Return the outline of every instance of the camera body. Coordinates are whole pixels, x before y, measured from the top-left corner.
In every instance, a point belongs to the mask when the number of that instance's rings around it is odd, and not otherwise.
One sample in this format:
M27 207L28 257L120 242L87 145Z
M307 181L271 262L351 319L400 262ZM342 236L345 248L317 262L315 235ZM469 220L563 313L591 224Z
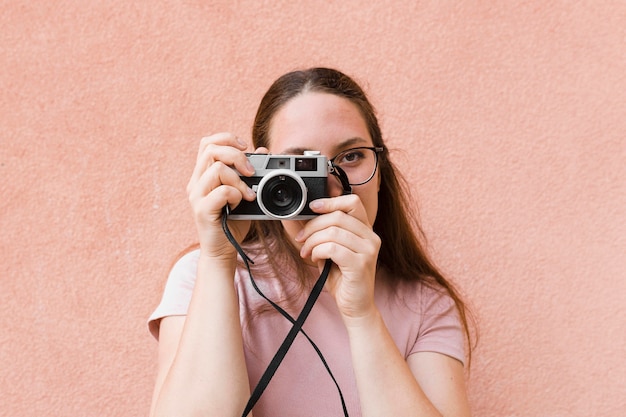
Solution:
M251 202L244 200L234 209L229 214L229 218L241 220L286 220L309 219L317 215L309 209L309 203L316 199L326 197L327 178L329 169L326 157L315 151L305 151L303 155L245 154L255 170L253 176L247 177L240 174L242 180L257 193L257 198Z

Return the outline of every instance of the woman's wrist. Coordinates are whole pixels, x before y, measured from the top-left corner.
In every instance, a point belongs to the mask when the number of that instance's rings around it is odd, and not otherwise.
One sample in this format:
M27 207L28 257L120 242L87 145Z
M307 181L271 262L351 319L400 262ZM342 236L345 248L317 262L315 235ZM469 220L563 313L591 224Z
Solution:
M208 251L202 248L200 250L199 264L204 264L213 270L218 269L225 269L235 271L237 263L237 254L234 248L222 249L218 251Z
M357 331L361 329L370 329L374 326L382 322L382 317L377 307L374 305L367 310L359 314L343 315L343 321L348 331Z

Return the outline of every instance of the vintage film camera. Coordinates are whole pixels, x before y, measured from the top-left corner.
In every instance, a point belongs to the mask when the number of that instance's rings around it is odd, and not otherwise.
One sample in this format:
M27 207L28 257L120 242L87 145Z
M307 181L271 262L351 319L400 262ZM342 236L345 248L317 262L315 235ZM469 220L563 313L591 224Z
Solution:
M319 151L305 151L303 155L247 154L248 159L256 170L252 177L240 176L257 194L257 198L251 202L242 200L240 204L230 212L229 218L243 220L273 220L296 219L309 219L316 216L308 207L309 203L316 199L326 197L327 178L329 169L326 157L321 155Z

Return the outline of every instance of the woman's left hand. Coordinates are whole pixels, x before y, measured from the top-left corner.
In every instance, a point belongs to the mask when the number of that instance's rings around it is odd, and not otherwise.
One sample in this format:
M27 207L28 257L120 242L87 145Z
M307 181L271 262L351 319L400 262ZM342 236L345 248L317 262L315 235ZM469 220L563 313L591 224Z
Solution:
M327 281L327 288L333 296L345 321L366 317L376 311L374 300L374 291L377 260L381 242L369 223L367 213L359 197L354 194L330 198L318 199L311 203L311 209L321 215L310 220L296 237L296 241L302 243L300 255L317 263L321 270L326 259L331 259L334 263Z

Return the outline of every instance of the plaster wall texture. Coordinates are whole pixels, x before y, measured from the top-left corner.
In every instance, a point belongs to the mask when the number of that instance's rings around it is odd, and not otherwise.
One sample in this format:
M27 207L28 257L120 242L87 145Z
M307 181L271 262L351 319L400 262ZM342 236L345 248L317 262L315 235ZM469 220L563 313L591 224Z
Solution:
M177 253L196 239L184 192L200 136L225 129L247 137L259 98L275 77L291 69L319 65L336 66L362 81L378 109L383 130L397 162L412 184L433 255L470 301L478 320L480 336L468 382L474 416L623 416L626 403L626 3L620 1L377 1L136 1L18 1L0 2L0 367L0 414L8 416L147 415L156 367L156 346L144 323L160 297L168 270Z

